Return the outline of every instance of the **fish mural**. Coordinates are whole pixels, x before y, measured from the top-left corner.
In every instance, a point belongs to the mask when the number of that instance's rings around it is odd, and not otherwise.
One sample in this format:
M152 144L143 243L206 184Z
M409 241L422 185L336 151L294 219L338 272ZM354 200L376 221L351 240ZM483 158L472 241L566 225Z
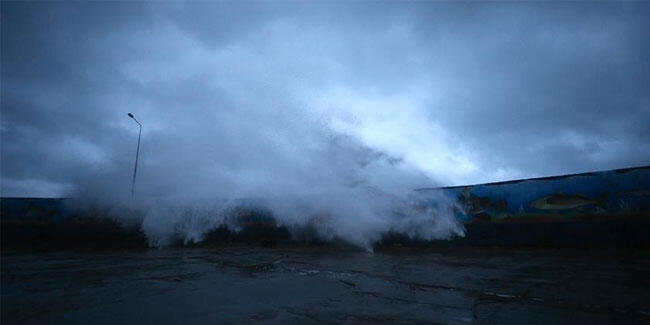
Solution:
M592 205L597 204L603 204L604 199L598 200L594 200L590 199L583 195L578 194L570 195L564 195L560 189L557 194L550 196L544 197L536 200L531 203L531 207L542 210L563 210L574 209L580 207Z
M459 208L455 212L456 218L464 224L514 222L553 222L558 221L639 218L650 219L650 166L637 167L597 172L527 179L463 186L416 189L418 196L424 198L428 195L434 197L442 192L445 196L456 199Z

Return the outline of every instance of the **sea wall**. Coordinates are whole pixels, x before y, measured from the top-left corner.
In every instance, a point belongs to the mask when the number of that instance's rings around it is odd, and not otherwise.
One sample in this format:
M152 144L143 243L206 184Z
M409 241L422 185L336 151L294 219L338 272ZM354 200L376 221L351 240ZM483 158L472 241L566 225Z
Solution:
M465 225L466 235L452 240L421 242L408 238L403 234L387 234L378 245L509 246L578 247L609 247L650 248L650 166L635 168L465 186L417 189L413 193L416 202L422 206L439 203L441 194L456 201L455 217ZM138 225L126 227L114 219L103 217L101 213L92 216L80 215L66 206L67 199L39 198L1 198L0 203L0 218L2 222L2 249L9 247L74 247L100 248L147 247L147 240ZM284 242L313 242L319 239L308 230L291 234L288 229L276 226L272 214L244 208L235 215L243 231L233 232L224 227L207 232L204 242L223 242L238 241L267 243Z
M459 207L455 212L456 217L465 224L486 223L536 223L590 220L645 218L650 217L650 166L559 176L536 178L475 185L417 189L417 196L426 201L426 197L437 197L441 191L447 196L457 200Z

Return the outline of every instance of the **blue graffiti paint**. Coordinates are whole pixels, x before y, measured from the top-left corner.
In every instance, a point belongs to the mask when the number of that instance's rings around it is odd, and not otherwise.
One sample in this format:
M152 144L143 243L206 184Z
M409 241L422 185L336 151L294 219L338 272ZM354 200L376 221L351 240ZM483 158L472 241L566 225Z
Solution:
M650 213L650 166L589 173L473 185L416 190L420 198L435 197L441 192L457 201L461 207L455 214L462 223L512 221L536 221L540 222L570 219L648 217Z

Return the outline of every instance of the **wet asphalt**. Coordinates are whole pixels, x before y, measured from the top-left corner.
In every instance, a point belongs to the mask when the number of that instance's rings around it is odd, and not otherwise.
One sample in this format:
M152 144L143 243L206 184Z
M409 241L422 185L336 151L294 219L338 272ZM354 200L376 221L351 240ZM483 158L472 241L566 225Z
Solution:
M149 323L172 324L316 324L320 323L463 324L650 324L650 251L613 250L609 251L482 248L387 248L372 253L328 247L283 247L223 246L225 247L162 249L102 252L51 252L11 251L2 253L1 276L1 324L136 324Z

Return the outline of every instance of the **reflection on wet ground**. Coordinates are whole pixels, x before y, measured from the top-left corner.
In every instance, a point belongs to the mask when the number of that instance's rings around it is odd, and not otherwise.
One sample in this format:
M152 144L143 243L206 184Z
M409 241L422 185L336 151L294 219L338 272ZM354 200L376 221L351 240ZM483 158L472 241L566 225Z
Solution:
M393 248L371 253L320 247L261 248L248 246L111 252L2 252L2 323L204 323L422 323L456 324L549 323L649 323L650 318L650 252L539 250L528 249L442 248Z

